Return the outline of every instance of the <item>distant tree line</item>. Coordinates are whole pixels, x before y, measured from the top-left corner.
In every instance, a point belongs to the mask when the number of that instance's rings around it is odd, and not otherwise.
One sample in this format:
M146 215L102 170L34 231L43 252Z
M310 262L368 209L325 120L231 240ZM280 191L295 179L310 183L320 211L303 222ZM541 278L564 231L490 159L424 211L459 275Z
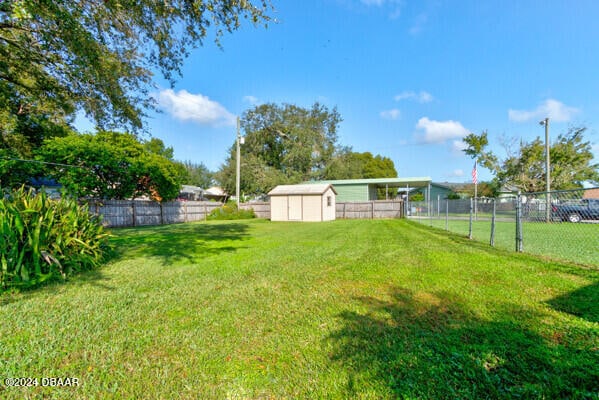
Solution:
M509 143L505 145L507 157L501 159L493 152L488 150L488 134L485 130L479 135L472 133L462 139L467 146L464 152L493 173L494 177L491 186L496 191L505 186L512 186L526 192L544 192L546 188L545 153L545 143L539 136L530 142L521 141ZM587 127L571 127L565 133L561 133L550 145L550 185L552 190L562 190L582 188L585 182L599 186L599 164L595 162L591 143L584 138Z
M313 180L323 180L396 177L397 172L391 159L378 155L374 156L368 152L363 153L353 152L351 148L340 145L337 134L339 125L342 119L336 108L330 109L316 101L309 109L290 104L262 104L247 111L241 116L240 124L245 143L241 146L241 160L240 191L246 195L258 195L266 193L278 184L293 184ZM227 160L215 174L215 179L230 193L234 193L236 188L236 143L232 143Z

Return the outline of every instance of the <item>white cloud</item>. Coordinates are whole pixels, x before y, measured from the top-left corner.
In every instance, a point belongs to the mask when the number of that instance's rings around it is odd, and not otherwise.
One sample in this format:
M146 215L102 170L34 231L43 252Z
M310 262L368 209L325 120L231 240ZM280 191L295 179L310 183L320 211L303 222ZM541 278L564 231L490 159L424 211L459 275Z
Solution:
M411 91L405 91L393 97L395 101L409 100L413 100L422 103L429 103L433 101L434 97L429 93L425 91L421 91L418 93Z
M416 128L425 132L420 136L420 140L425 143L442 143L448 140L462 138L470 132L459 122L451 120L445 121L437 121L431 120L427 117L422 117L416 125Z
M243 101L251 105L258 105L262 103L257 97L249 95L243 97Z
M424 13L420 13L416 18L410 29L409 28L409 33L412 35L417 35L422 32L425 26L428 21L428 14Z
M569 122L574 115L580 112L580 110L576 108L567 106L559 101L552 99L548 99L533 110L518 110L508 109L508 116L510 121L519 122L525 122L533 120L540 120L544 118L549 117L551 121L558 122Z
M360 3L368 7L375 7L389 9L389 18L394 19L400 17L402 9L404 6L405 0L360 0Z
M401 115L401 111L398 109L390 109L392 110L387 110L380 112L380 116L385 119L394 120L395 120L399 119Z
M212 100L201 94L193 94L183 90L175 92L171 89L161 90L158 96L158 103L164 110L176 119L184 121L192 121L204 125L216 126L227 125L235 125L236 117L218 102Z

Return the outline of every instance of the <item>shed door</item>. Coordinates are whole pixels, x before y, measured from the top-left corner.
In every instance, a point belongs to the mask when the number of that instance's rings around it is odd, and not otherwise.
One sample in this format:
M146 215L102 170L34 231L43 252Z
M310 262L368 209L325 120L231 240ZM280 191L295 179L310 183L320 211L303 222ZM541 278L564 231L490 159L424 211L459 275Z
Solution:
M298 220L296 221L302 220L302 196L288 196L288 219L291 220Z

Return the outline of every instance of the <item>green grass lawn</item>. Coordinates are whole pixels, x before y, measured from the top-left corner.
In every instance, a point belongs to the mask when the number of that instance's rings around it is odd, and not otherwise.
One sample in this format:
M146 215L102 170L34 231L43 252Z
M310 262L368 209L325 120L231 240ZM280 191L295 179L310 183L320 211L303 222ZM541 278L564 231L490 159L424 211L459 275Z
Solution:
M499 250L404 220L343 220L324 223L277 223L255 220L186 224L114 231L117 256L108 266L70 280L65 284L47 286L34 291L0 295L0 370L3 377L38 377L40 387L10 388L0 381L0 398L155 399L259 399L504 398L599 398L599 270ZM79 379L79 387L41 387L43 377L71 377Z
M554 222L549 224L542 222L524 222L522 230L523 240L523 251L548 257L599 267L599 224L593 223L564 223ZM500 248L515 251L515 221L496 221L495 246ZM481 218L473 222L473 239L489 244L491 229L491 223L490 218ZM447 224L447 230L468 236L469 228L469 221L467 216L460 219L448 219ZM421 224L441 229L446 229L446 221L443 216L439 219L421 218L417 220Z

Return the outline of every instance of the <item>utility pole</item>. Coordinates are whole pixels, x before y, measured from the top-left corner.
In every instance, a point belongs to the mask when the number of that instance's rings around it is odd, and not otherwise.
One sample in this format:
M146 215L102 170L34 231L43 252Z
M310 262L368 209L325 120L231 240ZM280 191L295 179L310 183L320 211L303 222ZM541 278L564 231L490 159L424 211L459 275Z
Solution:
M239 211L240 203L240 143L241 139L240 132L240 124L239 117L237 117L236 122L237 129L236 136L236 192L237 208Z
M551 206L550 183L550 154L549 131L549 119L548 117L538 123L545 126L545 161L546 183L546 221L547 223L551 221Z

